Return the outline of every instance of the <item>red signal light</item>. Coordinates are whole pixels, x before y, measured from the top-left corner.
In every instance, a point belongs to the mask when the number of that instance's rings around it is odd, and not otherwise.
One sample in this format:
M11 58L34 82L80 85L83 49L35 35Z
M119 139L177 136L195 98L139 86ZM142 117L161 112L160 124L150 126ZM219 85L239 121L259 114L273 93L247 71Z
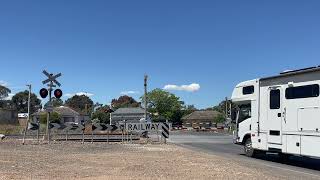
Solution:
M63 94L61 89L56 89L54 92L54 96L59 99L60 98L61 98Z
M41 94L39 95L43 98L46 98L48 95L48 90L44 88L42 88L39 93Z

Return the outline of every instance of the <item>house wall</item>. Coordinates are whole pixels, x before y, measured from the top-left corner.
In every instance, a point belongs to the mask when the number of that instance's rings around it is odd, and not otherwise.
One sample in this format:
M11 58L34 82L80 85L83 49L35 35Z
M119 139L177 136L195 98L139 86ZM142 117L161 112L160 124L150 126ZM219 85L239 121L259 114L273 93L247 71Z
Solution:
M127 122L134 123L139 123L141 118L144 118L144 114L112 114L111 118L112 120L112 124L116 124L120 121L126 120Z
M209 128L216 125L213 122L212 124L213 120L207 119L209 120L198 120L192 119L194 120L183 120L183 126L186 127L201 128Z
M17 111L13 110L0 109L0 124L18 124L18 115Z

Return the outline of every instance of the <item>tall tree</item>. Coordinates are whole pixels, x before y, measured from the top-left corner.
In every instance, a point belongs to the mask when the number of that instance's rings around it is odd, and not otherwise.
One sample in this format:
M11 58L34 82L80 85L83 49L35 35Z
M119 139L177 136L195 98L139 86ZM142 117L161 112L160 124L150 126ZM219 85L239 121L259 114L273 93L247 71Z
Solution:
M9 93L11 93L11 90L8 88L4 86L0 85L0 100L2 100L8 97Z
M212 108L207 108L207 110L212 110L217 111L223 114L227 113L225 112L226 110L226 101L224 100L222 101L217 105ZM231 103L231 105L232 109L236 109L237 106L233 103ZM228 106L230 106L230 104L229 104L230 102L228 102Z
M72 108L77 111L81 113L90 114L93 110L93 106L94 102L87 96L83 95L80 96L76 95L66 100L65 104L69 107Z
M62 105L64 104L62 100L54 97L52 99L52 103L54 107L64 106Z
M25 90L27 91L20 92L16 94L12 97L12 103L19 113L26 113L28 110L28 99L29 91ZM37 111L37 110L41 108L41 100L37 98L36 94L32 93L31 92L30 108L30 112L33 113Z
M125 95L123 96L121 96L117 99L113 99L111 103L112 107L115 109L121 108L134 107L139 107L140 105L140 103L139 103L133 98L129 96Z
M110 113L109 114L110 106L106 105L98 108L97 108L95 112L93 113L92 118L93 119L97 119L102 123L109 123Z
M148 103L148 107L147 107L149 112L153 113L154 117L152 118L164 118L171 121L175 121L180 120L181 116L180 112L184 104L184 102L179 100L181 99L180 98L171 93L168 92L160 89L155 89L147 94ZM142 97L142 100L144 100L144 97Z

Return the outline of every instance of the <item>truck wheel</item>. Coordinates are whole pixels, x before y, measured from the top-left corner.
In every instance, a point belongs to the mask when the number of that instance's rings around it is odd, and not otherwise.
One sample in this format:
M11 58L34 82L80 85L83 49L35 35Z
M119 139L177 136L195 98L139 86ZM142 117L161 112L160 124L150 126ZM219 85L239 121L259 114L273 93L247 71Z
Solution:
M255 151L252 146L252 143L251 138L249 138L245 141L244 148L244 152L247 157L253 157L255 155Z

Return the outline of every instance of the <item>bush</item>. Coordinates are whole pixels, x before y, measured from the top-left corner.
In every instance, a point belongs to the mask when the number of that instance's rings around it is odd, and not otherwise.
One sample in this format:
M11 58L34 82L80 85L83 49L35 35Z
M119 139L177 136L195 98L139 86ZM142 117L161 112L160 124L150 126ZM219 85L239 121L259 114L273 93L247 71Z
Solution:
M61 123L61 117L59 113L55 112L53 112L52 114L51 112L50 118L50 122L53 123ZM41 113L40 116L40 123L42 124L46 124L47 122L47 113Z
M214 123L223 123L225 120L225 118L223 114L218 114L214 119Z

